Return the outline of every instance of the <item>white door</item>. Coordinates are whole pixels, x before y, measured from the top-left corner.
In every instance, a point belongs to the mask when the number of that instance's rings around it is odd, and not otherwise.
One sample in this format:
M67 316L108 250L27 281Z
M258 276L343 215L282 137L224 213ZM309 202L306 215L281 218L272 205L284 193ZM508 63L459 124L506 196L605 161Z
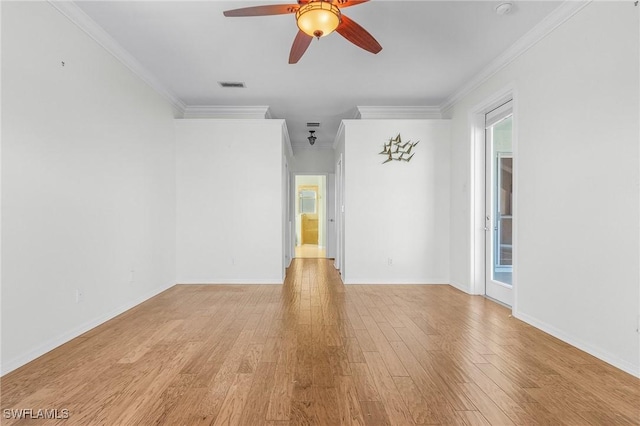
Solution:
M326 209L327 227L326 225L327 233L327 258L336 258L336 222L335 217L336 209L335 188L336 178L335 174L329 174L327 178L326 195L327 204Z
M486 114L485 121L486 125L485 138L485 169L486 173L485 204L486 221L485 230L486 237L485 260L485 295L511 307L513 303L513 266L512 262L513 244L513 161L512 150L513 128L512 102L510 101Z

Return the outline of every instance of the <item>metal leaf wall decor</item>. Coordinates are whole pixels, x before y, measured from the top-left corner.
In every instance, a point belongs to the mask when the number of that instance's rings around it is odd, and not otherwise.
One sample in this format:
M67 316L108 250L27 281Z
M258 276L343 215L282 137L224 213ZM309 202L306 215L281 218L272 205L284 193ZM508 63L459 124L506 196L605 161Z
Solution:
M408 141L403 143L399 133L395 138L390 138L388 142L383 145L383 151L378 154L383 155L387 157L383 164L393 161L402 161L409 162L415 154L414 149L419 142L419 141L414 142Z

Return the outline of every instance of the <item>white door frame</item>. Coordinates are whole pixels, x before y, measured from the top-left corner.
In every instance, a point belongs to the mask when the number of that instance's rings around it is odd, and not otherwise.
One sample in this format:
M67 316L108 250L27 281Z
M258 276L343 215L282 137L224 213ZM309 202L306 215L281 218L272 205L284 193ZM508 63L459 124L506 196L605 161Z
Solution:
M334 173L330 173L327 175L326 190L326 218L327 222L326 231L326 257L336 259L336 203L335 182L336 178Z
M493 273L497 264L497 252L499 251L498 230L500 223L497 216L497 205L499 198L497 191L499 184L498 160L500 156L493 148L493 126L499 122L504 114L510 114L503 118L512 116L512 101L509 101L494 110L499 112L496 123L489 125L485 122L485 246L485 296L512 307L513 301L513 286L495 279ZM513 155L510 151L508 156L513 159ZM513 265L509 268L513 271Z
M344 182L344 178L343 157L341 153L336 165L335 193L336 199L335 205L336 211L335 215L336 223L336 255L334 265L339 272L343 277L344 261Z
M292 172L291 183L291 190L289 191L291 196L290 207L292 227L292 236L291 240L292 248L292 257L295 257L295 249L296 245L295 242L297 229L296 226L296 220L297 213L295 209L295 204L297 195L296 176L325 176L325 193L322 201L325 205L325 211L323 229L323 238L325 242L325 251L327 258L329 253L328 248L329 241L331 240L328 234L329 230L328 226L330 213L328 211L329 204L327 200L329 193L328 185L329 179L329 173L317 172Z
M517 313L517 303L518 245L517 241L518 233L518 181L517 108L517 94L515 88L510 85L488 97L470 109L468 118L470 129L470 178L471 182L469 194L470 210L470 274L469 278L471 294L485 295L485 243L486 235L485 180L485 114L510 99L513 99L513 136L512 145L514 173L513 178L513 215L513 252L512 256L513 272L513 298L512 311Z
M284 160L285 188L284 217L283 221L284 231L284 264L283 277L286 277L286 270L291 264L293 257L293 250L291 234L292 229L291 224L291 173L289 170L289 166L286 157Z

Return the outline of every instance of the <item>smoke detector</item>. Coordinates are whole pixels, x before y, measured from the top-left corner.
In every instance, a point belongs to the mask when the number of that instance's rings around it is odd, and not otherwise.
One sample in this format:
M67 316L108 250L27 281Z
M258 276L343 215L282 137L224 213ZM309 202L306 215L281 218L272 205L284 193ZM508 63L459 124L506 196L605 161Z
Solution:
M498 15L506 15L510 13L512 11L513 7L513 3L509 2L503 2L496 6L495 10Z

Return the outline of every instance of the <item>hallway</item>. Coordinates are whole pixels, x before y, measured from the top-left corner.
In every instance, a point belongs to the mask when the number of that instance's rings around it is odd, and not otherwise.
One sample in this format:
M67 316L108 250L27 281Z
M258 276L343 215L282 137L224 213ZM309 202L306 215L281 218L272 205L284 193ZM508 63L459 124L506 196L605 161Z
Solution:
M295 246L295 257L300 259L305 258L309 259L318 258L326 258L326 250L318 245L307 244Z
M467 295L449 286L359 285L345 287L328 259L295 259L283 285L178 285L2 378L2 409L39 408L69 410L69 420L37 422L41 424L87 425L176 424L286 425L485 424L638 424L639 380L511 317L508 310L481 297Z

